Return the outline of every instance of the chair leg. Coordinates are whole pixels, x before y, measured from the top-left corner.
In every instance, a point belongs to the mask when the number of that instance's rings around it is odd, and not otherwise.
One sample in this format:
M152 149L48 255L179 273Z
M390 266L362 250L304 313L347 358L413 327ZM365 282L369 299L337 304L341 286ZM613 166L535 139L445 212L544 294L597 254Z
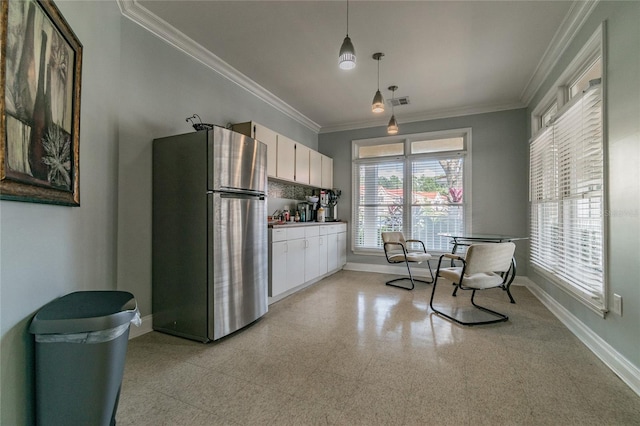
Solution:
M474 325L477 324L487 324L501 322L506 321L509 319L507 315L500 313L479 305L475 303L474 299L476 291L477 290L473 290L472 293L471 299L471 303L477 308L498 317L498 319L488 321L473 323Z
M474 300L476 290L473 290L471 298L471 302L474 307L498 317L498 318L494 320L474 322L466 322L454 317L447 314L433 307L433 302L437 284L438 277L436 276L433 286L432 292L430 300L430 307L432 311L438 315L446 318L452 321L461 325L468 326L481 325L507 321L508 320L508 316L481 306L476 304ZM456 292L458 288L458 285L456 285Z
M429 269L432 280L430 281L426 281L415 278L414 279L408 262L405 262L409 273L409 277L403 277L391 280L385 283L387 285L407 290L413 290L415 287L415 281L427 284L433 283L433 273L429 263ZM393 284L394 283L399 281L403 281L407 280L411 282L411 286L409 287Z
M506 273L509 278L509 279L502 287L507 293L509 297L510 301L510 303L514 304L516 303L513 297L510 292L510 287L515 278L516 274L516 263L515 258L513 258L511 263L511 267Z

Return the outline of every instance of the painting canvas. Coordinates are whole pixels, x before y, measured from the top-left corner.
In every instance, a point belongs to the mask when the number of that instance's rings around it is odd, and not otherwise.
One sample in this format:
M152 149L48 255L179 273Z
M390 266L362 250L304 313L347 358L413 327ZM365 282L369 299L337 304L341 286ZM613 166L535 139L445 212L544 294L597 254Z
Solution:
M79 205L79 142L80 78L82 54L82 46L54 4L48 0L10 1L2 1L1 83L2 87L2 135L0 195L2 199L71 205Z

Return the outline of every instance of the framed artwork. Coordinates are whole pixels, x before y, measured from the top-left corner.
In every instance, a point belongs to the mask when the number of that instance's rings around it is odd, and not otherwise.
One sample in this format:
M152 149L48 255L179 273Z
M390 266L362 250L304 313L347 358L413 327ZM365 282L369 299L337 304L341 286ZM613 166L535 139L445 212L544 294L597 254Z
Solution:
M0 133L2 140L0 147L0 199L75 206L79 206L79 145L82 48L81 44L55 5L51 0L2 0L1 5L0 73Z

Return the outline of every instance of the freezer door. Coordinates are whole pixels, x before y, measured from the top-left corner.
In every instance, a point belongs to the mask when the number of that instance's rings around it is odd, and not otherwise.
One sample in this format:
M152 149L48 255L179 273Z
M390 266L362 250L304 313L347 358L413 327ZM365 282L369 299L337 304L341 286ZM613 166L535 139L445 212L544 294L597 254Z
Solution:
M266 216L266 200L262 197L228 193L209 193L210 224L209 229L209 269L208 326L211 339L216 340L233 332L251 323L267 312L268 270L268 256Z
M265 194L267 181L267 146L263 143L241 134L220 127L216 127L209 131L208 144L209 190L218 191L239 191Z

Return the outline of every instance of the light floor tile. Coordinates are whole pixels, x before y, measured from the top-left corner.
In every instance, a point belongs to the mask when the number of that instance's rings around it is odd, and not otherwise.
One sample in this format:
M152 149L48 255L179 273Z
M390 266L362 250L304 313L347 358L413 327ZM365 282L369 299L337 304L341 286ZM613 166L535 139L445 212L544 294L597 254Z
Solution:
M155 332L130 340L117 419L119 425L446 425L640 425L640 398L601 362L524 287L511 288L517 303L512 305L502 290L490 290L477 295L478 303L509 315L509 322L470 328L455 325L428 309L432 286L418 283L412 292L383 285L393 275L348 271L342 271L272 305L264 317L247 328L217 342L205 344ZM451 286L444 282L437 287L436 304L460 313L469 309L469 293L461 291L454 299Z

